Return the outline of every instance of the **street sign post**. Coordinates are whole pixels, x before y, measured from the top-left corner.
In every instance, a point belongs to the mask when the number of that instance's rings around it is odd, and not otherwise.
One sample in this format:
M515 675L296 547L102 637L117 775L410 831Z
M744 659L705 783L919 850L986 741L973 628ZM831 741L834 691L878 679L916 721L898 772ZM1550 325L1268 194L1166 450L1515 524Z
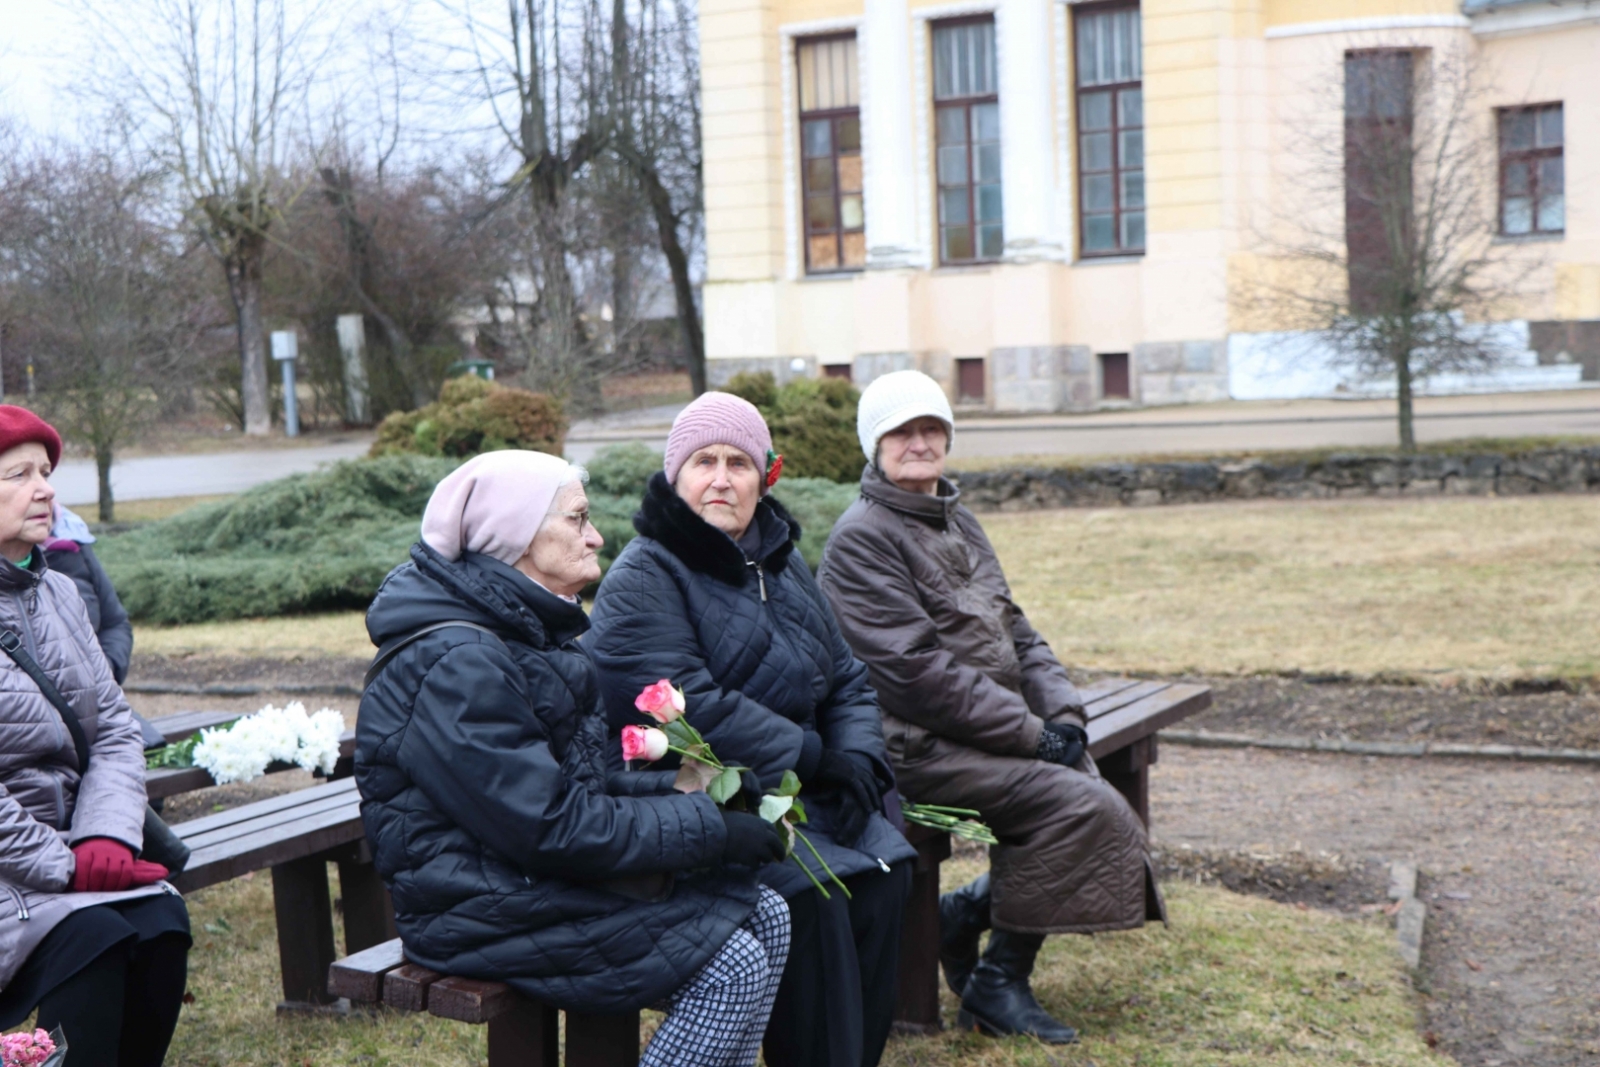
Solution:
M280 363L282 372L285 431L288 437L297 436L299 431L296 390L295 362L297 358L297 334L292 331L274 331L271 336L273 358Z

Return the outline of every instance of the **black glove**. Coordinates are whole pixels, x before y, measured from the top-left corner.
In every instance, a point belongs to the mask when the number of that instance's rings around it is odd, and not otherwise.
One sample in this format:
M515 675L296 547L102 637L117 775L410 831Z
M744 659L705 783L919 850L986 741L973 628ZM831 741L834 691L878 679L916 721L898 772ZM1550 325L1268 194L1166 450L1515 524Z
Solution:
M1035 754L1036 759L1069 767L1073 766L1082 758L1089 739L1084 729L1073 723L1046 723L1039 739Z
M838 842L847 847L854 845L864 832L871 815L881 809L881 793L876 777L864 763L846 754L824 749L813 779L817 784L829 787L837 792L840 802L840 811L835 831Z
M753 867L781 861L786 857L787 847L781 832L772 824L765 822L759 816L722 809L727 835L722 858L725 863Z
M764 793L759 777L752 771L746 770L741 773L741 786L738 796L742 799L745 806L744 810L751 813L757 813Z

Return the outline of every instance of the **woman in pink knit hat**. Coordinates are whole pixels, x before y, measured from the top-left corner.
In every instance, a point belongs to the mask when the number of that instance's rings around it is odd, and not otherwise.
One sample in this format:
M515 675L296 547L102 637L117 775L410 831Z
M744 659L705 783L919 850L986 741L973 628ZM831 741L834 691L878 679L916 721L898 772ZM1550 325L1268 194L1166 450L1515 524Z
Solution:
M875 694L862 664L853 656L799 551L800 526L770 493L783 467L764 419L753 405L731 394L710 391L685 408L671 427L662 472L652 477L634 522L639 534L612 565L596 597L588 648L597 665L612 731L644 721L633 700L644 687L664 677L685 691L688 721L700 730L719 758L751 768L769 789L791 770L801 779L810 841L851 892L823 898L798 864L804 862L828 885L827 876L809 855L763 869L761 881L785 896L791 911L793 945L766 1035L765 1058L770 1066L865 1067L878 1063L892 1023L902 913L910 882L912 849L885 816L884 799L893 787Z

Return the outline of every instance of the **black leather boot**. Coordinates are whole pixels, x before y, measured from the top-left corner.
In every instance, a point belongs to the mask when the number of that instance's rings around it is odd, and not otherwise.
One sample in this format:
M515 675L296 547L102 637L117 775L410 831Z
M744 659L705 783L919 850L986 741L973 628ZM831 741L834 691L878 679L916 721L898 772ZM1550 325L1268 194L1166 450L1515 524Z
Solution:
M1069 1044L1077 1042L1077 1031L1050 1016L1034 998L1029 981L1043 936L995 930L991 935L988 947L966 983L957 1024L964 1029L975 1029L992 1036L1028 1034L1048 1044Z
M985 873L964 887L941 895L939 903L940 925L940 963L948 985L957 995L961 995L972 971L978 962L980 936L990 925L990 909L989 874Z

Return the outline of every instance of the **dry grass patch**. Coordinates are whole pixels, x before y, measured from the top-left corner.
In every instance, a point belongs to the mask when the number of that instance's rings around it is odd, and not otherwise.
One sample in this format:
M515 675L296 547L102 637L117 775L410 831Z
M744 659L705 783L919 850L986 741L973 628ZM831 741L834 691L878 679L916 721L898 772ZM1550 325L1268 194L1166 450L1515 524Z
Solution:
M1079 667L1111 671L1215 674L1296 671L1404 678L1594 678L1600 675L1600 647L1594 642L1594 605L1600 602L1600 498L1585 496L1212 504L1152 509L1085 509L982 516L1020 603L1063 661Z
M1349 920L1207 888L1173 884L1168 891L1174 926L1092 938L1054 938L1048 941L1035 981L1042 1001L1083 1031L1083 1043L1070 1049L1048 1049L1026 1039L995 1040L959 1033L892 1041L883 1062L890 1067L1088 1067L1251 1065L1261 1067L1307 1062L1395 1067L1438 1063L1415 1032L1415 1003L1381 920ZM420 1015L381 1012L344 1019L276 1017L274 1007L280 995L270 881L263 873L196 893L189 898L196 945L190 958L192 1003L185 1008L167 1063L175 1067L360 1064L375 1067L424 1063L481 1067L486 1057L486 1029ZM977 872L972 863L948 864L951 885ZM656 1017L645 1013L644 1034L652 1031Z
M339 612L224 621L167 627L135 625L135 647L140 654L180 657L198 654L279 659L330 657L370 658L374 651L366 631L363 611Z
M195 495L125 501L117 501L115 505L116 522L121 523L150 522L165 519L198 505L211 503L229 498L233 494L216 494L212 495ZM98 514L94 503L77 507L78 512L90 521L96 521Z

